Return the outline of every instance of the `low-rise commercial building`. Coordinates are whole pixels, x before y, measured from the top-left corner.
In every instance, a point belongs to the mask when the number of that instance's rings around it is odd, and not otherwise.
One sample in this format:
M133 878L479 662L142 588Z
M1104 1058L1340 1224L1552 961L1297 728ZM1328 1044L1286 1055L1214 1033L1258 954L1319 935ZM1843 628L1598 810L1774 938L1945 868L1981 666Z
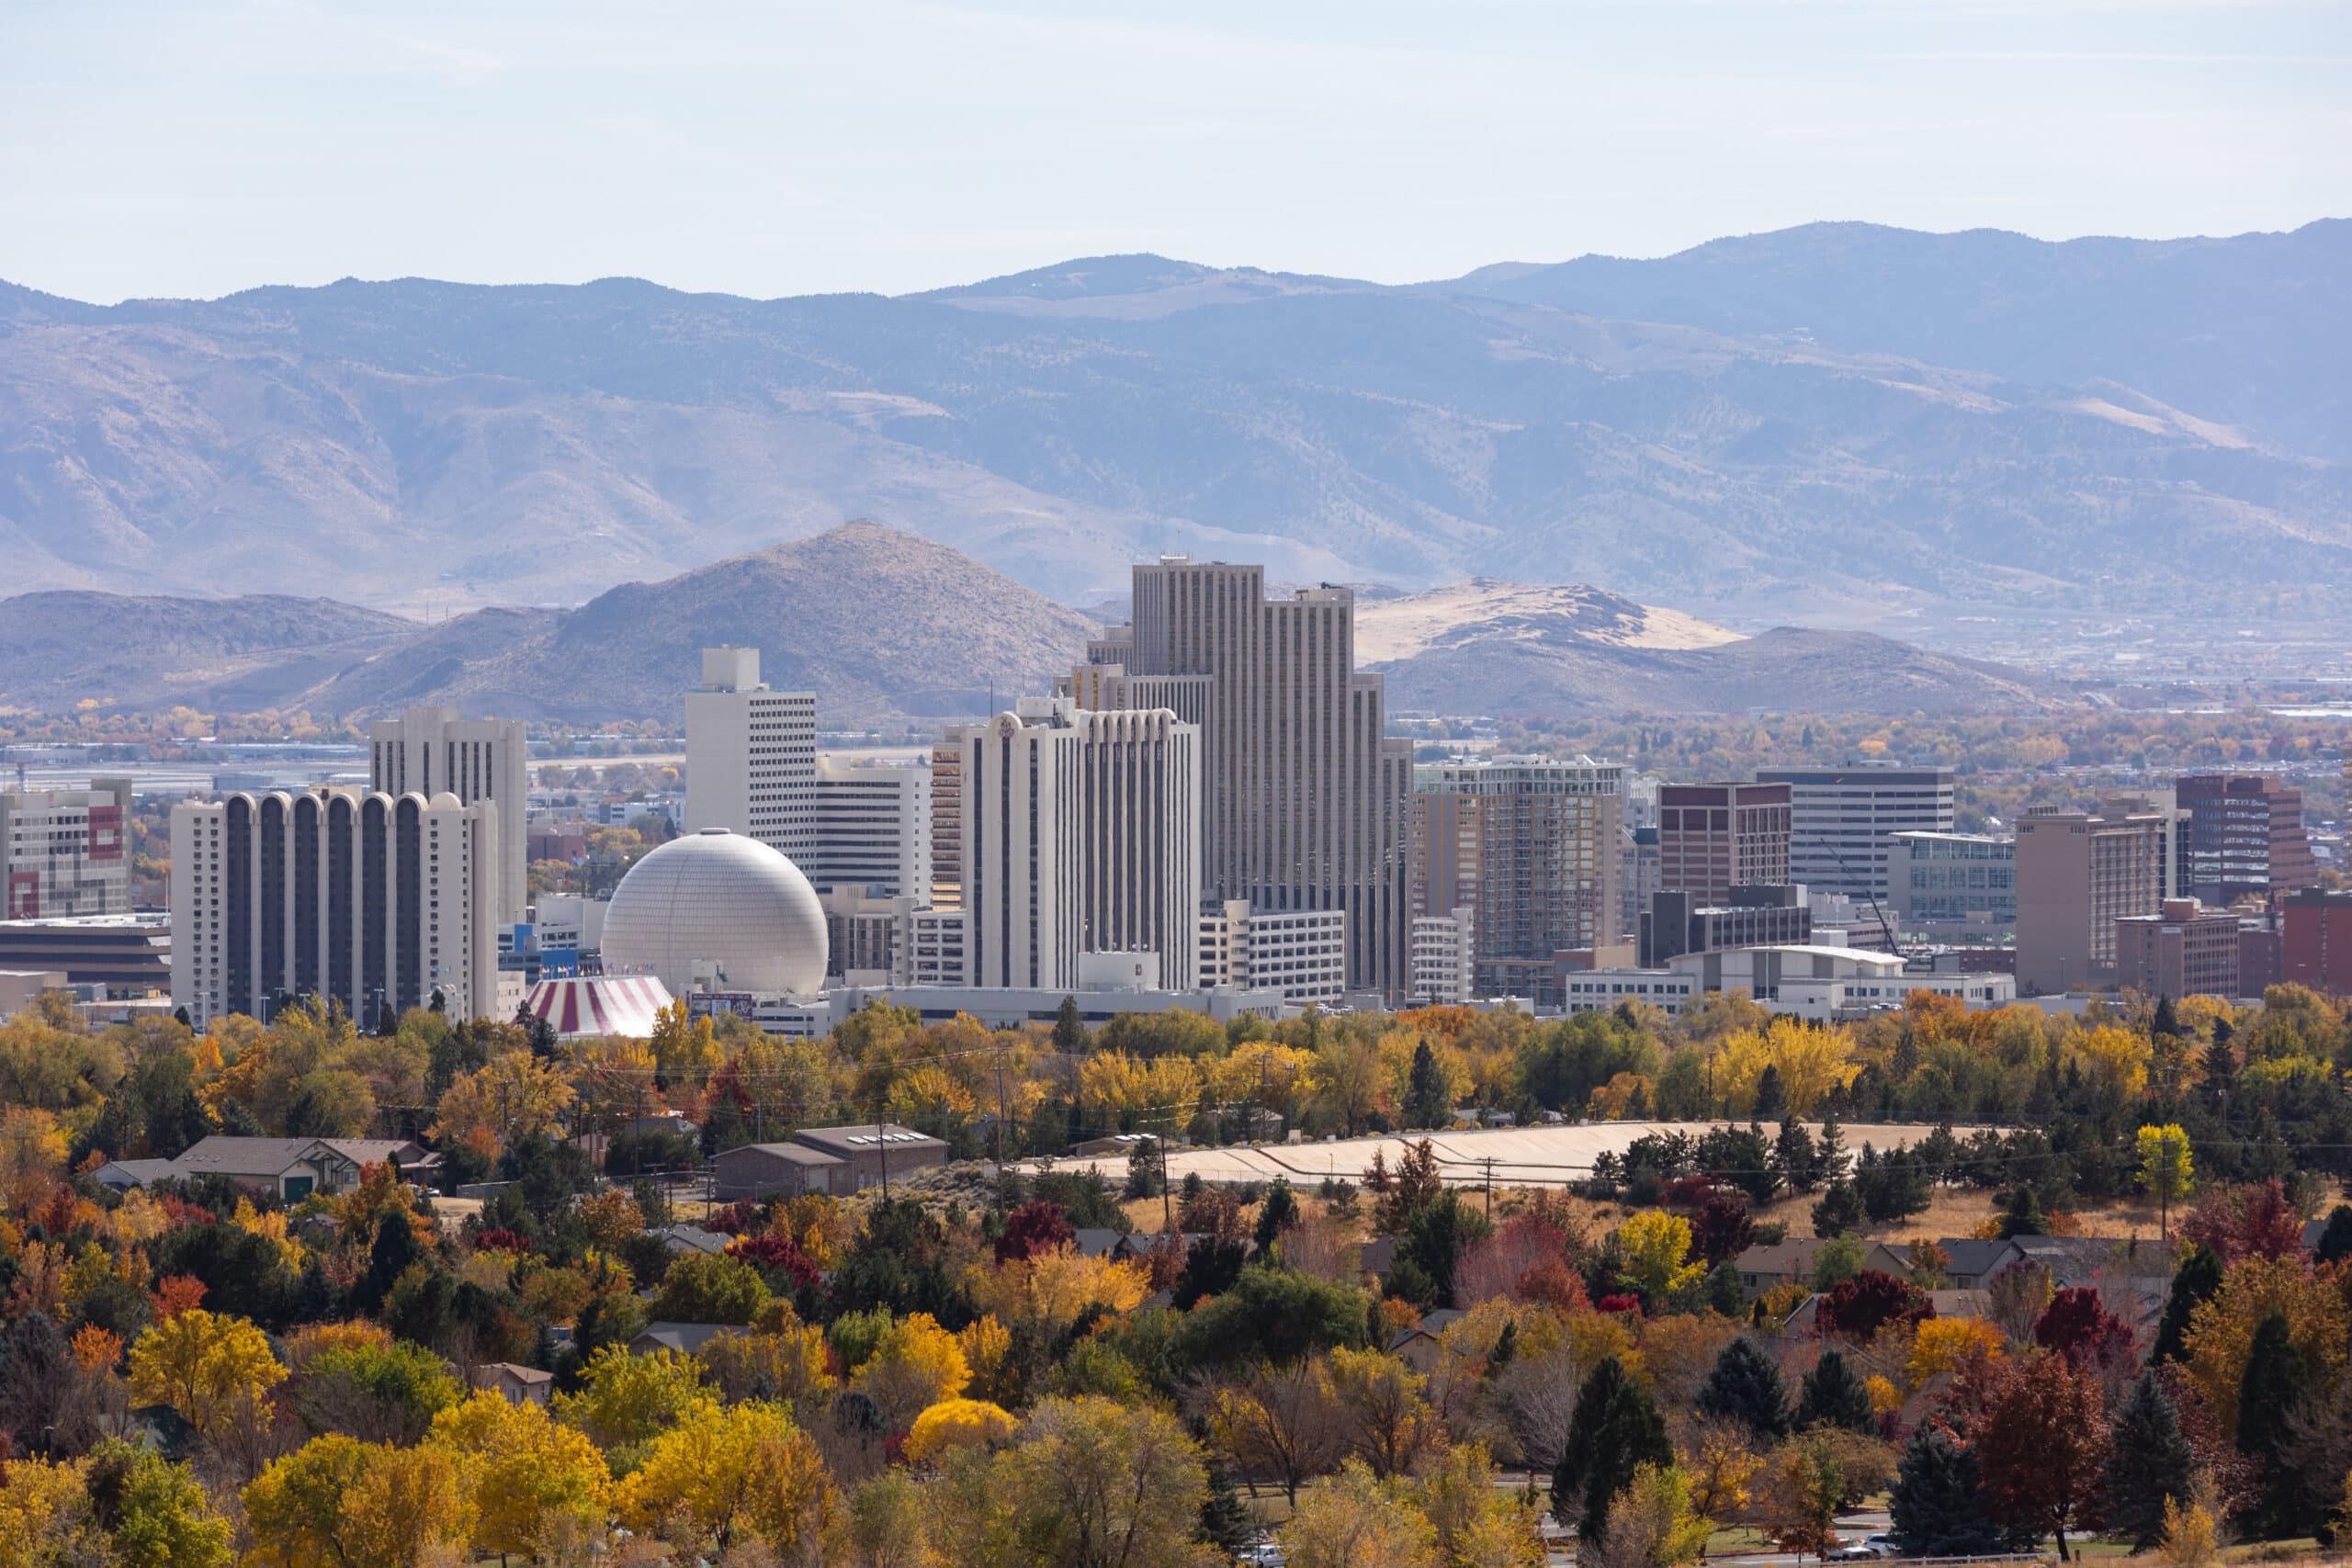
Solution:
M1754 948L1681 955L1660 968L1621 970L1597 969L1566 976L1569 1011L1605 1010L1626 1000L1640 1001L1676 1014L1710 993L1745 992L1767 1010L1820 1021L1859 1017L1897 1007L1915 990L1953 998L1972 1010L2002 1007L2017 999L2016 982L2007 975L1914 969L1898 956L1856 949L1806 945Z
M1897 831L1889 837L1887 913L1899 932L1940 940L1997 940L2014 933L2017 919L2016 841L2012 838L1937 831Z
M1643 914L1637 939L1637 961L1643 967L1656 967L1679 955L1739 947L1807 944L1814 936L1813 915L1803 886L1783 885L1776 886L1734 886L1722 905L1702 905L1692 893L1662 891L1653 896L1650 908Z
M173 938L171 915L160 910L110 915L0 921L0 969L60 969L73 985L102 985L113 996L133 996L171 989Z

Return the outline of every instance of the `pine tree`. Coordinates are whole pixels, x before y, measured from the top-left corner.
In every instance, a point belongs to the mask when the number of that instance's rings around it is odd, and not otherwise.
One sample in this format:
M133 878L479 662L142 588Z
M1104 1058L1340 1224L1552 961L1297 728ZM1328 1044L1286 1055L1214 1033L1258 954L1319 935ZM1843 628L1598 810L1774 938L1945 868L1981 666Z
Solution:
M1770 1156L1770 1166L1781 1184L1793 1193L1802 1194L1814 1190L1818 1179L1818 1157L1812 1135L1803 1124L1792 1118L1783 1119Z
M2186 1337L2196 1308L2220 1292L2224 1272L2220 1258L2211 1247L2199 1247L2181 1266L2173 1280L2151 1358L2152 1363L2186 1359Z
M1517 1348L1516 1323L1507 1321L1487 1357L1486 1366L1487 1375L1491 1377L1508 1368L1515 1359Z
M1783 1079L1776 1065L1768 1063L1758 1077L1753 1115L1759 1120L1782 1118L1787 1114L1788 1101Z
M1851 1181L1839 1179L1833 1182L1812 1209L1811 1215L1815 1235L1826 1237L1858 1230L1866 1220L1865 1207L1858 1190Z
M1261 1202L1254 1231L1254 1240L1261 1248L1272 1244L1283 1231L1299 1223L1300 1211L1295 1193L1286 1178L1277 1177Z
M1051 1045L1056 1052L1072 1055L1082 1054L1087 1048L1087 1036L1074 996L1066 996L1058 1007L1051 1036Z
M2005 1240L2018 1235L2039 1235L2047 1234L2047 1224L2035 1188L2029 1182L2021 1182L2009 1194L1999 1222L1999 1236Z
M1821 1356L1815 1370L1803 1378L1802 1395L1795 1416L1795 1426L1800 1428L1826 1424L1865 1433L1874 1432L1877 1426L1867 1391L1839 1351L1826 1349Z
M2352 1255L2352 1207L2339 1202L2329 1213L2313 1249L2316 1262L2332 1264Z
M1977 1458L1940 1426L1925 1422L1915 1430L1903 1454L1890 1499L1891 1534L1905 1556L1972 1556L1996 1554L2006 1549L2005 1530L1993 1520Z
M1238 1559L1241 1551L1250 1546L1256 1537L1256 1525L1225 1469L1219 1467L1211 1469L1208 1477L1208 1493L1202 1506L1197 1540L1216 1548L1226 1559Z
M1834 1111L1825 1110L1819 1134L1815 1141L1815 1179L1821 1181L1834 1181L1843 1179L1847 1170L1847 1160L1840 1123Z
M2178 1037L2182 1033L2172 999L2166 995L2159 998L2154 1010L2151 1025L2151 1037Z
M1403 1111L1405 1125L1411 1128L1443 1128L1451 1123L1452 1102L1428 1041L1418 1042L1411 1060L1407 1094Z
M1695 1398L1700 1413L1740 1423L1762 1438L1774 1439L1785 1434L1789 1427L1788 1396L1778 1364L1744 1334L1726 1344Z
M2104 1517L2109 1532L2130 1539L2135 1553L2154 1545L2162 1536L2166 1501L2184 1506L2188 1503L2197 1457L2179 1427L2177 1409L2160 1376L2151 1369L2139 1375L2111 1425L2111 1446L2103 1481Z
M1664 1419L1649 1393L1627 1373L1619 1359L1611 1355L1598 1363L1584 1382L1553 1477L1553 1513L1557 1519L1573 1505L1581 1504L1579 1539L1589 1541L1601 1540L1612 1502L1643 1462L1665 1469L1676 1462Z
M2256 1466L2261 1490L2245 1512L2248 1528L2271 1539L2297 1533L2301 1526L2300 1475L2285 1456L2291 1414L2301 1394L2305 1373L2303 1359L2291 1341L2290 1325L2283 1313L2273 1309L2257 1325L2240 1386L2236 1446Z

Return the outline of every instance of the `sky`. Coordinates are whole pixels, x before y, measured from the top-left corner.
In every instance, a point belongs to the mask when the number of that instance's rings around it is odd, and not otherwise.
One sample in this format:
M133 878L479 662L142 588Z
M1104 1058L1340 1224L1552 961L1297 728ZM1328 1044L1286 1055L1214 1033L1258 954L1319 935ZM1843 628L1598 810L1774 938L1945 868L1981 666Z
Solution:
M0 278L82 299L213 296L249 287L418 275L488 284L624 276L749 296L939 288L1080 255L1131 252L1400 282L1454 276L1488 262L1663 254L1711 238L1840 218L1942 231L1996 226L2051 239L2282 230L2352 209L2352 4L2270 0L1392 0L748 4L729 0L347 5L287 0L0 0Z

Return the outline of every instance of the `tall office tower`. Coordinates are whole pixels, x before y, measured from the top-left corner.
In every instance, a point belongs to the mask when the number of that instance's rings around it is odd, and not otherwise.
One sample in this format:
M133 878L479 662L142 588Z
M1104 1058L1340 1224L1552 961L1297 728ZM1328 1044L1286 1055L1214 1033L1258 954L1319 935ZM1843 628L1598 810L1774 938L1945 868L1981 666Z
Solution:
M0 871L5 871L6 919L15 920L123 914L131 908L125 831L133 786L128 778L93 778L90 790L0 791Z
M413 793L428 800L444 792L454 793L461 803L491 802L498 817L500 858L492 867L495 919L507 926L526 920L529 892L526 874L528 756L525 724L508 720L463 721L454 707L406 709L401 718L370 725L371 785L376 792L395 796Z
M1162 988L1189 989L1196 984L1201 885L1201 744L1199 729L1164 710L1099 712L1075 709L1063 698L1023 699L1019 709L967 730L961 768L967 963L975 984L990 987L1074 987L1083 954L1155 953Z
M960 908L962 893L962 758L964 743L972 731L969 727L949 726L932 751L930 771L931 874L931 906L941 909Z
M1091 666L1073 679L1107 704L1159 707L1200 727L1204 786L1201 836L1204 894L1218 902L1241 900L1261 910L1339 909L1346 913L1349 985L1399 998L1408 986L1406 844L1411 764L1410 742L1385 738L1384 682L1352 669L1352 593L1322 586L1277 602L1264 597L1262 568L1168 558L1133 569L1135 622L1090 645Z
M760 680L760 650L724 646L702 650L702 685L686 694L686 778L685 829L689 834L717 827L750 836L779 851L799 866L808 852L815 819L816 772L816 706L813 693L772 691Z
M2165 859L2170 826L2170 810L2139 796L2108 801L2095 813L2033 807L2018 822L2015 851L2017 978L2021 993L2056 993L2113 979L2116 966L2116 923L2120 919L2161 914L2166 888Z
M172 812L172 995L198 1024L227 1012L260 1017L286 1000L311 995L340 1003L363 1030L375 1027L383 1011L430 1006L436 993L452 1020L497 1016L497 909L503 822L503 803L488 797L465 805L452 793L391 795L345 789L292 795L232 794L219 801L179 804Z
M1733 886L1777 886L1791 882L1792 790L1788 784L1724 784L1662 785L1659 799L1659 891L1692 893L1703 906L1724 906Z
M2263 897L2317 885L2317 868L2303 821L2301 792L2270 776L2249 774L2184 775L2176 781L2176 798L2183 812L2185 892L2209 904L2223 905L2245 895Z
M1490 761L1448 762L1418 768L1410 807L1408 893L1411 916L1442 915L1462 907L1475 909L1474 995L1527 998L1544 1009L1558 1005L1556 954L1611 943L1621 935L1623 859L1621 845L1625 768L1580 757L1571 761L1499 756Z
M1892 893L1889 878L1890 834L1904 830L1951 831L1955 822L1954 771L1950 768L1860 764L1836 768L1758 769L1758 784L1787 784L1792 790L1791 880L1815 891L1841 894L1857 900L1876 899L1883 907Z
M933 877L932 773L923 767L854 761L820 755L816 768L813 830L806 856L797 862L814 886L860 889L890 897L910 897L929 902Z

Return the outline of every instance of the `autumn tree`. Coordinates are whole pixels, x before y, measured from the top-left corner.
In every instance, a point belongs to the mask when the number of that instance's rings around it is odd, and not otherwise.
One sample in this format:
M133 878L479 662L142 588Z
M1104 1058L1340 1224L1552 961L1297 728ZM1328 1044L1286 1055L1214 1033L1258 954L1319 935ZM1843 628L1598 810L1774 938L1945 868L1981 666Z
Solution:
M1248 1478L1268 1477L1280 1486L1295 1510L1301 1483L1333 1468L1348 1450L1323 1359L1304 1356L1281 1365L1257 1362L1235 1380L1212 1385L1204 1412L1211 1444Z
M1385 1568L1439 1568L1434 1528L1419 1511L1385 1491L1367 1466L1351 1459L1330 1483L1308 1494L1278 1535L1286 1562L1297 1568L1361 1568L1369 1563Z
M2134 1333L2131 1326L2105 1307L2097 1288L2085 1286L2059 1290L2034 1325L2033 1337L2037 1345L2063 1355L2072 1364L2103 1370L2126 1365L2134 1359Z
M1972 1427L1972 1445L1979 1455L1996 1517L2011 1526L2055 1537L2062 1560L2071 1555L2066 1535L2095 1505L2108 1450L2108 1429L2095 1371L2068 1365L2064 1358L2039 1350L2029 1357L1997 1365L1982 1415Z
M485 1390L437 1415L432 1425L430 1442L458 1457L470 1483L478 1509L471 1538L476 1551L541 1556L553 1543L582 1535L603 1523L609 1495L609 1474L603 1456L582 1432L555 1422L544 1406L529 1402L516 1403Z
M310 1568L331 1562L342 1568L413 1568L429 1551L467 1540L470 1527L469 1501L455 1458L435 1448L398 1449L329 1433L270 1464L243 1493L247 1529L255 1544L245 1561L253 1568Z
M203 1437L219 1437L227 1420L262 1398L286 1377L286 1369L276 1359L266 1336L251 1323L239 1318L220 1317L198 1307L149 1328L132 1346L129 1360L132 1396L142 1404L169 1404Z
M819 1449L779 1405L749 1401L730 1407L702 1404L647 1445L642 1464L618 1487L618 1512L633 1529L648 1530L681 1517L724 1543L752 1534L785 1551L811 1554L832 1498L831 1483Z
M1905 1280L1875 1269L1865 1269L1858 1277L1838 1283L1820 1304L1817 1312L1824 1329L1866 1345L1890 1324L1920 1322L1934 1315L1934 1308L1926 1292Z
M970 1380L970 1371L956 1337L942 1328L930 1314L917 1313L896 1324L883 1337L873 1356L855 1371L851 1386L875 1400L888 1430L904 1430L921 1411L960 1395Z
M1427 1381L1399 1359L1376 1349L1339 1348L1329 1353L1328 1365L1332 1406L1349 1452L1367 1464L1383 1481L1411 1471L1421 1453L1442 1445L1442 1428L1423 1395Z

